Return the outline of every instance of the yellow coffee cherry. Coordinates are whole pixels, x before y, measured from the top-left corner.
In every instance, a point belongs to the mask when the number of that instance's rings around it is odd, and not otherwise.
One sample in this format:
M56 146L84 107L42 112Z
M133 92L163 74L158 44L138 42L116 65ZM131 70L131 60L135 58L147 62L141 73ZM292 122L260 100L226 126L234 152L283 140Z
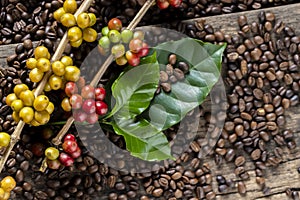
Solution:
M96 15L93 13L88 13L90 20L90 22L89 26L93 26L96 22L97 18L96 20Z
M69 98L68 99L67 97L63 99L61 103L61 107L62 107L64 111L68 112L72 110L72 107L70 103Z
M77 48L82 44L83 40L81 37L79 40L74 42L70 42L70 45L73 47Z
M76 25L76 20L73 14L69 13L66 13L62 15L60 19L61 23L66 27L71 27Z
M53 74L53 75L50 76L48 82L52 90L57 90L61 88L62 82L62 78L59 76Z
M79 68L78 68L75 66L67 66L65 69L65 73L64 78L65 76L66 81L71 81L76 82L80 77L80 72Z
M54 104L51 102L50 101L47 107L46 106L46 111L50 114L52 114L54 110Z
M11 106L11 104L13 101L18 99L18 98L15 93L12 93L8 95L5 100L7 105L10 106Z
M26 67L29 69L34 69L35 68L37 64L37 60L34 58L31 58L27 59L26 63Z
M42 111L46 109L49 103L49 98L45 95L40 95L38 96L34 99L33 106L36 111Z
M90 25L90 18L88 14L86 13L82 13L78 15L77 20L77 25L81 28L83 29L89 27Z
M45 58L41 58L37 60L37 62L36 66L40 71L45 72L49 71L50 69L50 67L51 65L49 60Z
M76 12L77 8L77 4L75 0L66 0L63 5L63 7L65 11L65 12L69 13L73 13L72 14Z
M44 72L43 72L37 68L35 68L31 70L29 74L29 78L31 81L36 83L41 81L44 75Z
M27 85L25 84L19 84L14 87L14 92L17 97L19 97L20 93L24 91L29 89Z
M1 187L0 189L0 199L2 200L4 198L5 192Z
M69 29L67 35L68 33L68 38L70 41L71 42L75 42L82 38L82 32L80 28L75 26L76 27L73 27Z
M32 106L35 98L34 95L34 94L31 90L28 90L21 92L20 96L20 100L22 100L25 107L26 106Z
M35 49L34 53L35 59L44 58L48 58L48 55L49 53L47 48L43 46L39 46Z
M59 76L63 76L65 72L65 65L60 61L56 61L52 63L52 70L55 75Z
M66 66L72 66L73 65L73 61L71 57L69 56L63 56L60 61Z
M50 118L50 116L48 112L46 111L35 111L34 118L36 121L42 125L43 125L49 122Z
M61 19L62 15L66 13L63 7L62 7L58 9L53 13L53 15L54 19L59 22L60 22L60 17Z
M23 101L19 99L16 99L18 100L14 100L11 104L11 107L13 111L18 112L24 107Z
M34 119L30 122L31 127L32 126L36 126L35 127L43 125L41 124L37 121Z
M9 200L10 196L10 192L5 192L4 195L3 200ZM1 200L2 200L2 199L1 198Z
M12 116L13 120L18 123L20 121L19 114L17 112L13 111Z
M48 82L45 84L44 91L47 92L48 92L52 90Z
M87 42L94 42L97 38L97 32L92 28L87 28L83 30L83 40L85 40Z
M33 120L34 116L34 111L32 107L25 107L21 109L19 113L19 116L21 120L28 124Z

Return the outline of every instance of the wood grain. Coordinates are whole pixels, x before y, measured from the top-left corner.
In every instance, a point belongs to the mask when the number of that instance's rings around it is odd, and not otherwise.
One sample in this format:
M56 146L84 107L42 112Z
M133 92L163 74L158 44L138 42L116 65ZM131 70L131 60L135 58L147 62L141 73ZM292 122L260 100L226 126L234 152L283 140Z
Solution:
M246 168L250 175L250 180L246 182L247 190L248 191L246 196L242 196L238 194L236 189L231 190L224 194L217 194L217 200L247 199L252 200L256 199L261 200L281 200L288 199L285 193L286 188L292 188L300 190L300 176L297 172L297 168L300 167L300 105L299 105L293 107L286 111L285 116L287 121L284 128L289 128L294 131L296 140L298 147L291 153L286 147L284 150L284 158L282 163L276 168L268 168L266 171L266 184L271 190L270 195L266 196L263 194L259 187L255 182L255 173L253 164L248 160ZM215 30L220 30L225 33L230 34L236 34L238 29L237 19L241 15L247 16L249 24L250 23L258 20L257 17L261 10L257 10L251 11L203 18L200 19L206 21L206 23L211 24ZM295 4L265 9L263 10L266 12L272 12L276 15L276 19L282 21L286 24L294 28L295 31L299 36L300 32L300 3ZM209 163L212 168L213 175L221 174L228 178L233 178L233 180L238 180L233 172L233 164L222 164L221 167L217 167L211 159L208 158L204 161ZM0 65L6 65L6 58L15 53L14 50L17 44L0 46ZM193 21L198 19L183 21L186 23L192 23ZM217 189L217 184L214 179L213 186Z

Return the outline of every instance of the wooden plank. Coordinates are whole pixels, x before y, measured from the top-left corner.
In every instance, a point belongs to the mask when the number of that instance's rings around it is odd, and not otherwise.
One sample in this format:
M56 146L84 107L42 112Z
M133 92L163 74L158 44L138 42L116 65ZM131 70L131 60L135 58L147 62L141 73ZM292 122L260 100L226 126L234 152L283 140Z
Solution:
M219 30L227 34L236 34L239 28L239 26L237 22L238 17L244 14L247 18L249 23L253 22L258 20L257 15L263 10L252 10L254 11L248 11L236 13L220 15L195 19L186 20L183 22L188 23L190 23L196 20L205 20L207 24L210 24L215 30ZM271 12L275 14L277 20L279 20L289 25L294 28L295 31L298 35L300 32L300 22L299 24L300 16L300 3L295 3L297 4L292 4L288 5L275 7L272 8L262 9L266 12Z

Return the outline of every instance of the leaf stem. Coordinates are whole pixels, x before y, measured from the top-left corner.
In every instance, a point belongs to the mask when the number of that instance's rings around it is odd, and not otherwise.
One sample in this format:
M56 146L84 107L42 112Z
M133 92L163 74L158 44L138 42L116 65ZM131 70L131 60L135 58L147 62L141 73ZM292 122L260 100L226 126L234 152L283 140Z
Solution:
M131 22L127 28L127 29L132 30L136 27L148 10L155 2L157 0L147 0L145 4L143 6L139 11L135 17ZM96 86L109 66L113 61L113 57L114 56L110 55L103 64L89 85ZM61 144L61 140L69 129L74 121L74 119L75 118L71 117L67 120L67 122L62 128L58 134L52 141L53 144L57 145Z
M15 144L19 141L21 133L25 124L22 120L20 121L19 121L17 126L15 130L11 136L11 140L9 146L7 147L5 152L3 156L0 161L0 174ZM58 46L58 47L55 52L51 59L51 63L60 59L63 53L68 42L67 33L68 32L66 32L63 37ZM52 73L52 72L51 68L44 76L42 80L39 84L34 93L35 97L36 97L41 94L48 80ZM76 19L77 17L80 13L81 13L85 11L89 8L93 1L94 0L84 0L83 2L74 15Z

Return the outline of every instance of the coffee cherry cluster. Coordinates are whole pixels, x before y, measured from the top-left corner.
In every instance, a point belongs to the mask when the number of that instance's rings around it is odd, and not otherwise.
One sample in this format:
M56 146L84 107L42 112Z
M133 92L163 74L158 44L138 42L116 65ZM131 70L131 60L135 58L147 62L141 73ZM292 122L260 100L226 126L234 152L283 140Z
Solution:
M90 124L94 124L98 121L98 117L106 114L108 110L108 106L104 101L106 95L106 91L103 87L99 87L95 88L90 85L86 85L84 80L81 76L81 79L75 83L76 82L68 82L65 88L65 92L68 97L64 98L61 104L63 110L68 112L73 110L73 116L76 122L86 122Z
M5 132L0 132L0 148L7 147L10 143L10 141L11 139L9 134Z
M121 31L122 27L122 22L116 18L112 18L109 22L107 27L102 28L102 36L99 41L98 49L102 55L106 55L110 52L114 57L117 64L121 66L126 64L130 64L131 66L135 66L139 65L140 61L140 57L146 56L149 52L149 48L147 43L143 42L144 38L144 33L141 31L136 31L134 32L130 30L126 29Z
M158 7L161 9L165 9L169 7L170 6L175 7L173 8L177 8L181 6L182 2L182 0L157 0L156 2Z
M64 89L65 87L65 83L68 81L77 81L80 77L80 70L77 66L73 66L73 61L71 57L67 56L63 56L59 61L56 61L51 64L51 68L53 73L49 78L48 81L45 86L44 91L49 91L53 90Z
M52 147L48 147L45 151L45 155L47 159L47 164L50 169L54 169L54 170L58 169L61 165L61 164L65 166L69 166L73 165L75 159L81 156L81 150L77 143L75 136L71 134L67 134L64 139L64 141L62 145L63 152L59 152L58 148Z
M50 70L51 66L51 64L49 60L50 58L50 54L47 48L43 46L39 46L35 49L34 54L34 58L31 58L27 59L26 63L26 67L31 70L29 74L30 81L36 83L41 81L45 73Z
M49 120L51 115L54 110L54 104L48 100L50 99L45 95L40 95L36 97L34 96L34 92L30 90L26 84L19 84L14 87L14 93L9 94L6 98L6 104L11 107L13 111L12 116L15 121L18 122L21 120L28 124L33 126L37 126L46 124Z
M77 19L75 18L74 13L76 12L77 8L77 4L75 0L66 0L63 5L64 6L60 8L55 11L53 15L56 20L64 25L64 26L69 28L67 35L69 40L72 47L78 47L82 44L83 40L87 42L94 42L97 38L97 32L92 28L91 28L96 22L96 18L95 14L91 13L85 13L85 12L78 15Z
M3 178L0 183L0 200L8 200L10 197L10 193L16 186L16 182L14 178L10 176L7 176Z

